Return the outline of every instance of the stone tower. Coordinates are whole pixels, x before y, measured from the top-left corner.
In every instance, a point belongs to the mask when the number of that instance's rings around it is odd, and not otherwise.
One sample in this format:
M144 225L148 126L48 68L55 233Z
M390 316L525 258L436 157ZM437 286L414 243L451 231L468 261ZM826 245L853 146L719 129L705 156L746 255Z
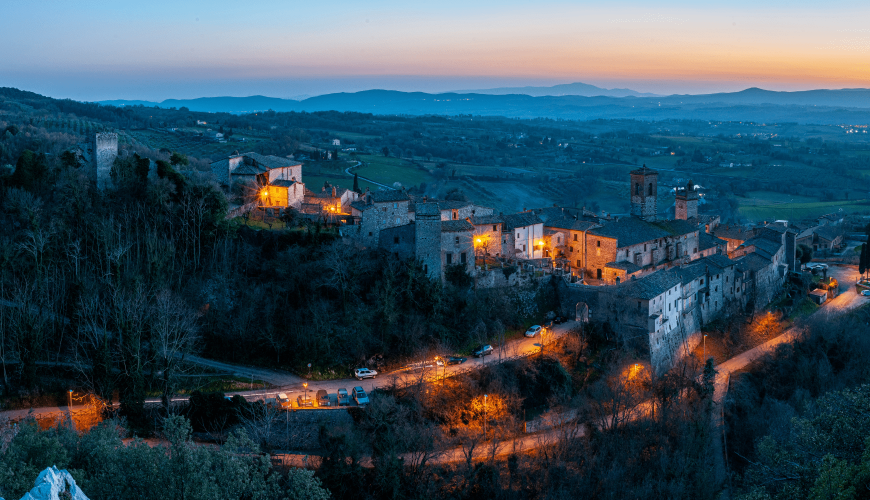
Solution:
M93 158L94 178L99 189L105 189L111 181L110 173L115 159L118 155L118 137L117 133L97 133L94 140Z
M630 191L631 207L631 215L635 216L647 221L655 221L657 213L657 185L658 173L654 170L650 169L643 165L643 167L630 172L631 180Z
M699 196L691 179L684 189L677 188L675 206L675 219L683 220L698 217L698 204Z
M441 213L436 203L417 203L415 209L415 248L416 258L421 261L429 276L434 279L441 279L442 266L441 255Z

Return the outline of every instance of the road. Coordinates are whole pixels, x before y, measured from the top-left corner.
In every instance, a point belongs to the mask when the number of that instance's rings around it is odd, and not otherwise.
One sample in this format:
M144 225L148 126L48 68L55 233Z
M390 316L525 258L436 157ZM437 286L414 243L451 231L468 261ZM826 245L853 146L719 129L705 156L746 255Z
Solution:
M268 389L228 392L227 396L241 395L250 401L255 401L273 398L279 393L285 393L293 402L293 407L298 407L296 400L297 396L305 394L312 398L320 388L334 395L339 388L346 388L349 392L353 387L361 386L368 391L381 387L409 384L424 380L429 381L443 377L450 377L462 372L479 369L488 364L497 363L501 356L502 360L533 355L541 352L543 339L543 348L565 335L578 323L573 321L569 321L560 325L555 325L547 334L533 338L521 338L508 342L501 348L496 348L494 354L481 358L469 358L464 364L439 367L416 371L400 370L362 381L351 378L325 381L309 381L307 391L303 385L305 381L302 377L283 371L224 363L195 356L185 356L185 361L229 372L241 377L252 377L256 380L262 380L274 386ZM0 412L0 417L18 420L29 415L31 411L35 418L52 418L68 413L71 408L59 406ZM148 398L145 403L160 403L160 398ZM189 396L178 396L172 401L186 401ZM74 405L72 411L81 410L82 407Z
M361 179L368 182L385 188L391 190L395 190L395 188L391 186L386 185L365 177L357 176ZM353 174L349 171L352 169L361 166L362 162L358 161L356 165L351 166L345 169L345 173L349 176L353 177Z

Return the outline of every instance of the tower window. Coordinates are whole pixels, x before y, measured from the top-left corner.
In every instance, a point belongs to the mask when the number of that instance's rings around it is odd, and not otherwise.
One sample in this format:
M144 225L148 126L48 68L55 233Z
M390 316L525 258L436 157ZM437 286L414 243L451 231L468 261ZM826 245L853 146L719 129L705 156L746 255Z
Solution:
M640 195L640 184L636 184L635 187L635 193L636 195Z
M648 195L651 196L653 195L653 185L654 184L650 183L648 189Z

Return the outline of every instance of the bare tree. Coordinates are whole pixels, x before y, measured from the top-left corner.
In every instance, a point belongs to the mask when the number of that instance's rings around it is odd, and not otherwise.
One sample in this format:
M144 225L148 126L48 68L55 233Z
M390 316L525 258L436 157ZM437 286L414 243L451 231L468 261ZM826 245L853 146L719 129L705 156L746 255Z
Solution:
M196 350L199 338L195 312L186 306L183 302L166 290L158 294L153 308L152 325L152 338L160 377L161 395L166 412L171 412L171 400L174 395L178 382L178 376L182 370L184 356Z

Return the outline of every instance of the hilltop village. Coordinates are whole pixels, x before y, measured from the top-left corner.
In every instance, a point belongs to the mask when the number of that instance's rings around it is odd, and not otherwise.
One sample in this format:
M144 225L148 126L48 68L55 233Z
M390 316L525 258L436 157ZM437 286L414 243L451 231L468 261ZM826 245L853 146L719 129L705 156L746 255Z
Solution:
M465 272L477 287L514 287L535 278L556 279L563 316L608 323L620 339L648 354L652 366L661 373L700 343L702 325L738 311L751 313L769 304L784 285L790 271L799 271L796 251L798 243L832 246L837 220L832 216L821 217L815 225L790 226L787 220L753 227L721 225L719 215L699 215L700 191L692 181L675 191L673 219L661 219L657 171L644 166L630 172L630 215L620 216L558 206L528 209L518 213L504 214L469 201L443 200L414 196L399 188L360 192L334 187L313 191L304 186L301 162L246 152L212 163L214 177L227 189L236 183L259 185L253 205L278 213L292 208L302 216L339 224L341 236L364 248L379 248L402 258L417 258L431 277L445 279L447 272Z

